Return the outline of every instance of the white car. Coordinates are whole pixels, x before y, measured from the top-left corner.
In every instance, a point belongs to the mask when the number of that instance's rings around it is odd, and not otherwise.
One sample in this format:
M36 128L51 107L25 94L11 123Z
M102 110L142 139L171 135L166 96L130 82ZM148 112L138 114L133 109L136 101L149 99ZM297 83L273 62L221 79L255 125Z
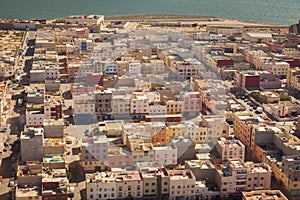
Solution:
M8 186L11 187L15 186L14 185L14 181L10 181Z

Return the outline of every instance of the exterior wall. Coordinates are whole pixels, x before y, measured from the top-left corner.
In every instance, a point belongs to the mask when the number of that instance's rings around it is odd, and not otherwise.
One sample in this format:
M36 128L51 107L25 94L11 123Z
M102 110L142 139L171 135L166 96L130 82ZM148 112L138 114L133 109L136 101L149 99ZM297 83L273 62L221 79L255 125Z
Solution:
M103 163L107 163L108 159L108 146L106 137L102 137L98 138L94 138L86 138L82 139L82 144L81 163L83 168L87 171L92 171L96 169L96 167L103 165Z
M130 113L130 98L129 96L121 95L119 96L113 96L112 99L111 108L112 106L112 113L117 115L128 114Z
M218 140L216 144L216 148L222 160L237 159L239 159L244 160L245 152L245 146L238 140Z
M44 119L44 114L40 112L34 113L35 112L28 113L27 111L26 116L26 126L28 126L39 127L43 125Z
M47 138L63 138L64 136L64 127L63 120L60 125L56 124L47 124L49 123L45 124L44 122L44 137Z
M182 109L182 103L183 102L179 101L170 100L166 102L166 105L167 109L166 107L167 114L176 114L181 113Z
M247 89L259 89L259 87L260 79L258 75L256 76L257 75L253 76L246 76L242 75L242 88Z
M59 69L57 68L51 67L53 68L47 67L46 66L45 74L45 78L48 80L57 80L59 77Z
M73 96L73 110L74 114L94 114L95 112L95 107L93 95L89 94L81 94L83 95L79 95Z
M37 130L42 132L37 133L33 132L29 134L27 133L22 132L21 135L21 160L24 161L42 161L43 155L43 139L44 135L43 134L43 130L39 129ZM35 129L30 129L33 131L35 131Z
M195 192L194 186L195 187L196 180L193 174L190 170L172 170L174 171L169 171L170 177L170 199L176 199L176 197L183 197L181 196L187 197L194 196Z
M129 63L129 72L128 70L129 75L138 74L142 73L141 72L141 64L138 62L133 62Z
M116 182L116 187L117 195L116 193L117 198L127 198L129 195L133 197L134 198L142 198L143 196L143 181L139 178L140 179L132 180L120 181ZM130 172L128 175L129 176L133 173L135 174L139 172Z
M153 114L151 115L155 114L153 115L158 114L166 114L166 106L162 105L150 105L149 108L149 113L150 115Z
M13 76L14 76L15 73L14 72L15 70L14 63L8 63L0 62L0 78L5 79L9 78Z
M131 98L130 105L130 113L149 113L149 102L148 98L147 98L144 96L138 96L135 98Z
M87 199L91 199L89 200L96 199L102 199L100 200L112 199L116 198L116 183L114 179L109 177L107 178L104 177L105 180L102 181L101 179L99 180L100 179L95 180L89 179L89 175L91 174L88 174L86 180L86 191Z
M146 154L145 151L132 151L132 161L134 165L138 162L154 162L155 158L154 157L154 151L152 150L153 151L148 151L146 156Z
M128 167L133 165L132 158L132 156L130 155L108 155L108 166L113 167Z
M154 152L155 162L160 162L165 166L166 166L174 164L176 165L177 163L177 150L174 148L167 148L170 146L165 146L167 147L154 147Z
M112 93L111 91L94 91L94 95L95 107L96 114L101 114L110 113L112 109L111 110Z
M44 82L46 78L46 74L45 70L30 70L30 82Z
M195 93L186 93L183 98L183 109L182 107L183 112L200 112L202 109L202 99L199 93L197 92L193 92Z

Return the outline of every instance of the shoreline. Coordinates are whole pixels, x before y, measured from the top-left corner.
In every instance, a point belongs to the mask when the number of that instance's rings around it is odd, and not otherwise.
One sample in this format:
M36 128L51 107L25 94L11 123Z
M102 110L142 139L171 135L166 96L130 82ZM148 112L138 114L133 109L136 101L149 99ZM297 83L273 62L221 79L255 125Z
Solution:
M209 22L218 24L218 23L222 24L222 22L226 24L228 24L225 22L233 22L231 23L237 22L237 25L243 24L247 24L256 25L280 27L287 27L291 25L266 23L249 21L233 19L230 19L222 17L210 16L195 15L167 14L132 14L130 15L120 15L104 16L104 19L108 21L135 21L150 22L162 20L171 21L176 21L174 20L183 21L193 21L198 22L200 21L205 22L209 21Z

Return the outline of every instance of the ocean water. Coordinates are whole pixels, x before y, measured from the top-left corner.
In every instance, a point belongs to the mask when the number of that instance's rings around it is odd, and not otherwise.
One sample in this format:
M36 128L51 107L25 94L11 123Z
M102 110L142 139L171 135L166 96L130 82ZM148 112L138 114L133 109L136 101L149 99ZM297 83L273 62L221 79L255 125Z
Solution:
M84 14L122 15L131 14L147 14L151 13L166 14L193 14L211 16L215 16L248 21L289 25L297 22L300 18L300 0L0 0L0 18L30 19L35 18L39 18L52 19L71 15Z

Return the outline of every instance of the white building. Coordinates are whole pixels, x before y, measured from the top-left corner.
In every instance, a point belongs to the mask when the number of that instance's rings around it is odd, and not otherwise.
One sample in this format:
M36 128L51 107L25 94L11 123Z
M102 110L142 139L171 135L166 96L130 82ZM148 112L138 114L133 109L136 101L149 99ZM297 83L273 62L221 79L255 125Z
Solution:
M142 66L140 62L138 61L134 61L136 62L130 62L129 65L129 72L128 70L129 75L140 74L141 74L141 68Z
M169 146L158 146L153 148L154 150L155 163L156 162L161 162L164 166L173 165L177 165L177 149L173 146L167 145Z
M202 124L207 127L207 141L217 141L218 137L219 139L223 133L224 128L225 124L225 117L220 115L212 115L210 116L202 116Z
M59 74L59 69L57 65L49 65L45 67L45 72L46 80L57 80L59 78L60 72Z
M85 180L86 185L86 189L87 199L93 200L94 199L103 199L103 200L116 198L116 191L117 193L116 184L116 180L114 176L111 172L98 172L96 173L90 174L86 174L86 182Z
M87 138L83 138L82 141L82 149L81 160L81 164L85 171L100 171L101 169L101 165L102 167L105 162L107 165L108 155L108 146L107 137L105 136L93 136L95 137Z
M112 113L115 114L129 114L130 112L130 96L126 95L116 95L112 97Z
M150 62L153 72L157 73L158 72L165 70L165 68L164 61L162 60L150 60Z
M42 111L27 111L26 114L26 126L29 127L31 126L38 127L43 125L45 115L44 114Z
M164 105L150 105L149 108L149 114L155 115L156 114L166 114L166 106Z
M149 113L149 100L146 96L138 94L133 93L132 97L131 95L130 106L130 113Z
M94 114L95 112L95 106L93 94L88 93L90 94L85 93L85 94L74 95L73 98L73 110L74 114Z
M290 64L286 62L282 61L280 62L276 62L272 65L271 72L276 75L279 76L286 76L288 72L288 71L290 68Z

